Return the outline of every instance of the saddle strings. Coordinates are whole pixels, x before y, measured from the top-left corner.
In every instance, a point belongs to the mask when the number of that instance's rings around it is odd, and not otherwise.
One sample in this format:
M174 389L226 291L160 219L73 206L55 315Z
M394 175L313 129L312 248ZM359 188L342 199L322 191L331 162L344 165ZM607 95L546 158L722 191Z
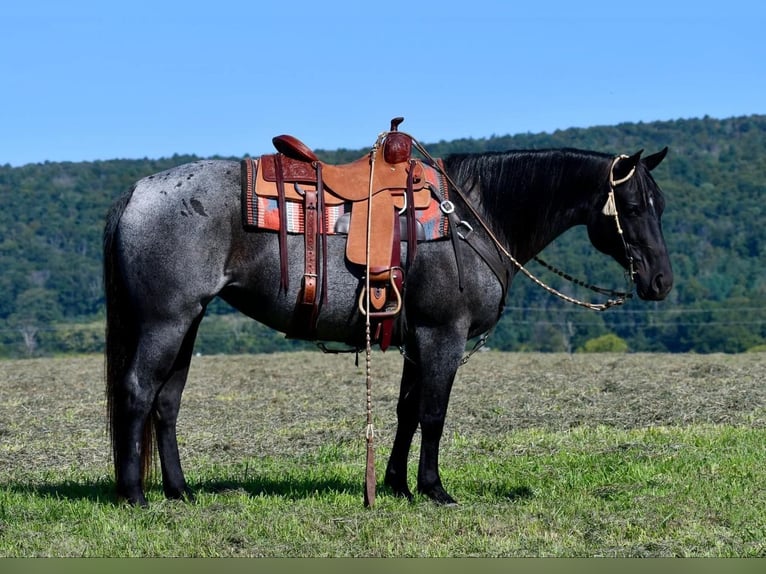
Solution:
M597 292L607 295L614 295L616 299L609 299L604 303L595 303L578 300L563 293L548 285L534 275L523 265L505 248L492 231L461 189L438 163L418 140L407 134L412 140L414 146L446 179L463 201L468 209L477 220L501 253L505 255L521 272L536 284L553 295L567 302L593 310L600 311L623 304L625 300L632 297L632 293L607 290L598 288ZM613 161L610 172L610 194L608 200L611 199L609 215L613 215L617 223L617 228L626 250L630 264L630 271L626 274L626 286L630 289L634 274L632 258L628 252L627 246L620 225L614 201L614 187L628 180L633 175L634 169L625 177L618 181L614 180L613 170L616 163L623 156L619 156ZM568 279L567 274L560 274L563 278Z

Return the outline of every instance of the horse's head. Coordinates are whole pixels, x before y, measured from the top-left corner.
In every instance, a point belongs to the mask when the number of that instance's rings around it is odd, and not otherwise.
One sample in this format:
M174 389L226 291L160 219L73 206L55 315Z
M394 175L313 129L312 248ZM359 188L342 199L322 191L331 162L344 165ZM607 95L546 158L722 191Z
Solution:
M665 207L662 193L650 173L664 158L667 152L666 148L657 153L642 159L640 151L632 156L621 156L612 163L609 182L603 194L599 195L598 204L591 214L587 226L591 242L599 250L613 257L624 267L632 273L639 297L648 300L663 300L672 288L673 274L661 227L661 216Z

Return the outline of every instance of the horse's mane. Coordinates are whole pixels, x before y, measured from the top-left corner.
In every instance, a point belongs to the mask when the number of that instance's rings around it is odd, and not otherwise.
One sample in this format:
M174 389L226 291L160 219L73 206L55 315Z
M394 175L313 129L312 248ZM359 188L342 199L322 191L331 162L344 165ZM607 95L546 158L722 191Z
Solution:
M548 233L550 227L557 226L557 221L546 215L561 210L563 198L554 196L565 183L567 188L580 189L582 194L595 194L598 190L594 189L593 182L598 180L607 181L609 165L608 154L579 150L571 148L560 149L518 150L450 155L444 159L445 168L456 185L469 196L472 203L480 205L493 231L504 235L510 240L509 234L516 232L523 235ZM513 232L508 226L512 218L518 222Z
M480 190L481 200L490 209L502 209L530 199L529 194L559 188L564 180L590 178L603 172L606 177L608 164L605 160L611 157L607 154L570 148L561 149L517 150L468 154L454 154L445 158L445 167L459 187L465 190ZM538 203L542 199L538 196L534 198Z

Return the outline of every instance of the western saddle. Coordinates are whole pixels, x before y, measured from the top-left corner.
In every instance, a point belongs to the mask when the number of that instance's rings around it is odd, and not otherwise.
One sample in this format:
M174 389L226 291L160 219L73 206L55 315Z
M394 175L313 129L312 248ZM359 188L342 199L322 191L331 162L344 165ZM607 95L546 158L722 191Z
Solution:
M336 165L322 162L312 150L292 135L282 135L272 138L278 153L242 160L243 184L260 197L276 199L279 212L279 239L281 274L280 289L288 289L286 227L286 201L302 202L303 211L305 251L305 267L292 328L287 336L312 339L321 304L327 300L327 260L325 207L350 204L350 217L337 223L347 226L346 258L348 262L369 272L368 282L363 280L358 301L360 313L368 313L373 328L372 339L383 351L391 344L394 320L402 311L404 278L400 249L401 241L407 240L407 266L411 265L417 249L418 229L415 210L427 208L432 200L431 185L425 176L423 161L412 158L412 137L397 130L403 118L392 119L390 131L382 133L370 153L348 164Z

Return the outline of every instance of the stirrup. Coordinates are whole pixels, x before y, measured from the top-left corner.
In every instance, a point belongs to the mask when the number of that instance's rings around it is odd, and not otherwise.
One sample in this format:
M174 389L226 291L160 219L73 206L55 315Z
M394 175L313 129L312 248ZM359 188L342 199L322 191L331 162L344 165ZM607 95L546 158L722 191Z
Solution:
M398 315L402 307L402 299L400 291L396 284L396 282L393 278L393 273L396 268L392 268L390 284L395 297L395 307L392 309L385 309L381 311L370 311L370 318L386 318ZM365 296L369 297L369 294L366 289L362 289L359 296L358 305L359 310L362 316L366 316Z

